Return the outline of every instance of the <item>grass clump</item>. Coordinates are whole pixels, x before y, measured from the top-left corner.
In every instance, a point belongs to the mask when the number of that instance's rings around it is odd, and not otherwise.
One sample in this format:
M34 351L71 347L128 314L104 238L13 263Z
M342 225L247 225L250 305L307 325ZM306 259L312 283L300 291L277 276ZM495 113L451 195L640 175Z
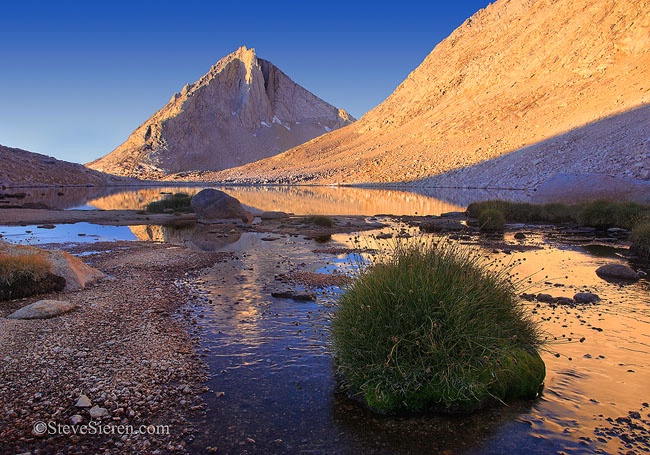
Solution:
M342 385L349 393L365 402L370 409L382 413L430 410L453 412L473 411L491 402L519 398L533 398L540 392L545 375L545 366L537 351L542 343L537 326L525 313L505 270L492 272L480 259L461 247L420 243L415 245L398 245L391 256L366 268L341 296L331 326L333 348Z
M329 217L325 215L311 215L304 218L307 223L322 227L331 227L334 225L334 221Z
M43 255L30 249L26 248L24 251L18 250L12 253L0 252L0 285L5 286L11 286L22 278L26 277L37 281L43 278L50 270L50 266L46 259Z
M645 261L650 261L650 222L646 221L638 224L632 231L630 241L631 239L632 244L630 249L641 259Z
M37 294L63 290L65 286L65 279L54 275L50 273L50 265L45 256L29 248L16 247L12 252L0 252L0 301L22 298Z
M479 227L481 231L503 231L505 225L505 221L503 213L499 210L494 208L483 210L478 217Z
M176 193L170 196L167 196L160 200L149 203L146 208L146 212L157 214L173 211L174 212L191 213L193 210L190 204L191 196L185 193Z

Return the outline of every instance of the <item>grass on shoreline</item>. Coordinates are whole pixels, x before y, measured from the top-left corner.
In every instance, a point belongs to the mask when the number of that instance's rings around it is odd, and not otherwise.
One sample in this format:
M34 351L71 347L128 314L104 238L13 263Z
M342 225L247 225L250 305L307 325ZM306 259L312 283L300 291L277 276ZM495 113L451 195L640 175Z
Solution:
M37 281L43 278L50 270L50 265L45 257L29 248L24 249L17 247L17 253L12 253L0 252L0 286L10 287L16 282L22 279L27 278Z
M417 243L409 245L397 245L391 256L364 269L340 298L331 326L332 343L342 386L350 395L358 397L372 410L382 413L430 410L449 412L469 412L491 403L518 398L533 398L539 393L545 374L545 366L538 353L542 343L538 327L526 314L505 269L495 273L467 249L449 244Z
M650 222L639 223L633 230L630 238L632 243L631 250L643 261L650 261Z
M507 222L536 222L559 223L574 223L580 226L592 227L600 229L607 229L613 227L632 229L641 222L650 218L650 206L633 202L616 202L601 200L578 204L570 205L558 203L546 204L535 204L505 201L501 200L489 200L470 204L467 209L467 213L470 217L478 219L485 210L495 210L502 213Z
M65 279L54 275L50 272L51 266L44 255L34 251L30 248L17 246L13 252L0 252L0 301L10 300L28 297L38 294L63 290L65 286Z
M165 213L166 211L170 211L184 213L189 213L193 212L190 202L192 197L185 193L177 193L157 201L149 203L146 208L146 212L156 214Z

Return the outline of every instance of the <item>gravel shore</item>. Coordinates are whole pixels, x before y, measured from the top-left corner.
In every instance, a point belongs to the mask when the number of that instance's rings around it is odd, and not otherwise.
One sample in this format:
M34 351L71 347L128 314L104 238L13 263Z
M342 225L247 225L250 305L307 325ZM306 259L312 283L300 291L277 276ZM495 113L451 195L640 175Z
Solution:
M83 258L110 277L78 292L54 294L0 304L0 453L155 453L182 452L193 431L188 419L201 413L204 406L200 397L205 370L186 328L189 323L179 310L187 300L175 283L178 279L188 277L228 257L226 253L202 253L182 247L142 242L121 242L68 248L73 253L87 249L100 252ZM43 298L71 301L80 307L75 311L49 320L11 320L4 317L18 308ZM87 396L92 406L75 406L81 395Z

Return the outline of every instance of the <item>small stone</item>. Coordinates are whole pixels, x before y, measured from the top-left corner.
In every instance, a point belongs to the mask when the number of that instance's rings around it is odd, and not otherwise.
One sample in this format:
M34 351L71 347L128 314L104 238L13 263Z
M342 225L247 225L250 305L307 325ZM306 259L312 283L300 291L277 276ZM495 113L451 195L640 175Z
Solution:
M87 396L82 394L83 395L80 395L75 405L76 407L80 407L84 408L93 406L90 400Z
M98 419L109 415L109 413L107 409L95 405L89 411L91 418L96 419Z
M70 418L70 422L74 425L78 425L79 424L83 421L83 417L77 413Z
M539 293L536 297L537 301L547 303L554 303L556 299L552 296L549 294Z
M576 304L577 303L594 303L601 300L599 296L597 294L586 292L582 293L576 293L573 298Z
M516 234L515 232L514 238L518 240L522 240L526 239L526 235L525 234L521 232L517 232Z

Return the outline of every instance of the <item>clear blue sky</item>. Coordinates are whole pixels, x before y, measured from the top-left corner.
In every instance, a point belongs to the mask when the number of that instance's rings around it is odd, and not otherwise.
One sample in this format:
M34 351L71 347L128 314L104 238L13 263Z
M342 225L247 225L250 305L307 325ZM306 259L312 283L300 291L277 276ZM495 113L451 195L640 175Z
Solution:
M196 80L221 58L243 45L255 48L258 56L272 62L299 84L330 103L345 109L358 118L385 99L430 52L435 46L467 18L491 2L484 0L444 2L426 1L377 2L328 0L323 2L265 1L250 0L225 2L196 0L180 2L124 0L68 1L2 1L0 10L0 144L20 148L70 161L84 163L109 153L185 84Z

